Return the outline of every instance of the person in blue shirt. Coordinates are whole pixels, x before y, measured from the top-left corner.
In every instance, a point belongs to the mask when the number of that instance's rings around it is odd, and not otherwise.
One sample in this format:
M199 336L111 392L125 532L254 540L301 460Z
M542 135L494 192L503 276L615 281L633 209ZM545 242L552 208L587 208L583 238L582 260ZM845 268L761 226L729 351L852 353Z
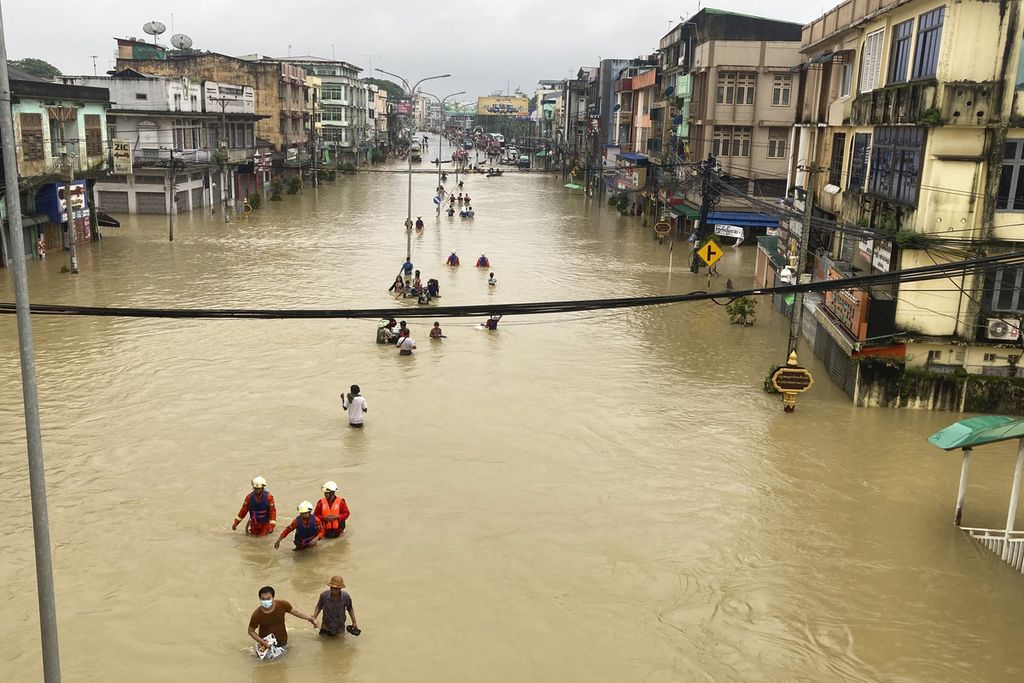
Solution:
M456 251L452 251L450 255L446 261L446 265L451 266L460 266L460 260L456 253Z
M483 252L476 263L476 267L483 268L489 268L490 264L489 260Z
M411 284L411 280L413 273L415 267L408 256L402 266L403 275L407 286Z

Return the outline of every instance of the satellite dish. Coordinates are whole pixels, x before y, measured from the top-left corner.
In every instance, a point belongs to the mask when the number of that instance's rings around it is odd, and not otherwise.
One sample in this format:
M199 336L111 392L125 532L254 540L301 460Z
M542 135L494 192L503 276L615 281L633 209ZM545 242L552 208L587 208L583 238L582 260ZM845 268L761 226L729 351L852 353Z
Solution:
M613 112L619 112L621 108L621 104L616 104L613 108Z
M146 23L143 27L144 32L155 37L165 32L167 27L162 23L158 21L151 21Z
M181 50L189 49L193 43L192 39L187 35L178 33L172 36L170 41L173 46Z

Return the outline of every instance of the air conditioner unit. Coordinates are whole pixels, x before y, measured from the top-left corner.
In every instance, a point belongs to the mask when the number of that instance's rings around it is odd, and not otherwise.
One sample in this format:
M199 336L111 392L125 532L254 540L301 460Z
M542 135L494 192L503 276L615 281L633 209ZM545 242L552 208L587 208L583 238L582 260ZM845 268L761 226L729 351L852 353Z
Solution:
M987 337L990 340L1007 341L1017 341L1020 337L1020 320L1013 318L987 318Z

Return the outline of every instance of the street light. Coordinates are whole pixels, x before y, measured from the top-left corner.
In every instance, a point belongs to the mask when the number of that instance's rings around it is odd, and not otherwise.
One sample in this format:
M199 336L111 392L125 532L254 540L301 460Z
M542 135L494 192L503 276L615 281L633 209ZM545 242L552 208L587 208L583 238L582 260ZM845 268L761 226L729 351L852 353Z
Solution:
M439 139L438 144L437 158L438 162L438 187L441 187L441 158L442 136L444 128L444 107L445 103L448 99L465 93L465 91L461 91L447 95L443 98L440 98L436 95L423 91L421 94L431 97L439 102L441 123L438 135ZM437 215L440 216L441 204L438 202L437 211Z
M413 227L413 222L411 218L412 186L412 158L411 149L413 132L410 128L407 133L410 148L408 172L408 192L407 219L405 223L407 234L407 259L411 259L411 242ZM414 86L410 87L409 82L404 78L398 75L376 67L376 71L397 78L405 85L407 94L411 102L416 94L416 90L421 83L432 80L451 77L451 74L446 74L428 77L419 80Z

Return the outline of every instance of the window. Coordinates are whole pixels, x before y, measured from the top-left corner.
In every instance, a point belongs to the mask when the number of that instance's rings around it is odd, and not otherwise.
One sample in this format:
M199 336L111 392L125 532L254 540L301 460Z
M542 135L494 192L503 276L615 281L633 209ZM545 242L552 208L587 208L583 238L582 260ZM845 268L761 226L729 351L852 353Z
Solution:
M784 128L768 128L768 135L767 158L772 159L778 159L785 158L788 138L788 130Z
M102 129L101 116L94 114L85 114L84 118L86 149L86 156L98 156L103 154L102 139Z
M861 58L861 67L859 83L859 93L867 93L879 87L879 78L884 30L879 30L868 35L864 41Z
M995 353L985 353L983 357L983 362L996 362L997 358Z
M1024 91L1024 39L1021 43L1018 47L1019 51L1017 70L1015 82L1015 91Z
M733 104L734 102L736 79L737 74L734 72L722 72L718 74L716 101L717 104Z
M135 95L135 99L138 100L147 100L148 98L148 94L144 93L136 93Z
M925 137L923 128L897 127L882 127L876 129L874 149L872 153L869 183L871 193L908 205L916 205L921 168L922 152Z
M1004 145L1004 155L1002 168L996 200L996 209L1006 211L1024 210L1024 140L1007 139Z
M889 63L888 83L897 83L906 81L908 77L908 69L913 28L913 18L893 26L893 32Z
M936 362L941 360L942 354L942 350L928 350L928 362Z
M34 113L19 113L21 133L22 156L25 161L41 160L45 159L44 152L42 122L42 114Z
M830 161L828 183L841 188L841 179L845 149L846 133L834 133L832 139L831 159Z
M756 80L756 73L741 73L737 75L736 84L736 104L741 105L750 105L754 104Z
M855 133L851 152L848 191L863 192L867 176L871 137L871 133Z
M321 100L342 100L342 89L340 85L326 84L321 87Z
M913 72L914 79L935 77L941 37L942 27L944 19L945 7L941 7L921 15L918 19L918 25Z
M773 79L772 106L789 106L791 99L792 79L792 75L775 75Z
M1024 267L1001 267L987 273L984 300L985 307L994 312L1024 313L1024 296L1021 291L1024 286Z
M850 95L852 78L852 63L847 62L840 65L840 97L846 97Z
M748 126L715 126L713 136L713 155L717 157L749 157L752 128Z

